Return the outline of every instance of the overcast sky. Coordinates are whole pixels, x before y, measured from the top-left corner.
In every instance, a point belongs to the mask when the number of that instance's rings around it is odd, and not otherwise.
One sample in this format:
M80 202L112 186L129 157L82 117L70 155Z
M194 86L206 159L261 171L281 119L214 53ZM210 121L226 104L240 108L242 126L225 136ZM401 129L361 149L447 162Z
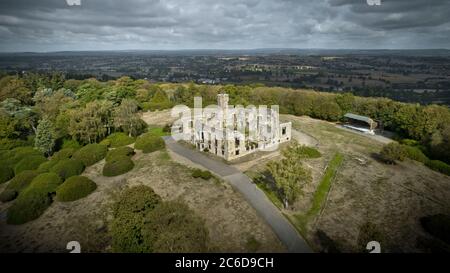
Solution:
M0 0L0 51L52 51L75 50L168 49L240 49L263 48L326 48L330 49L345 48L353 49L388 48L398 49L407 48L450 48L450 0L381 0L381 6L369 6L365 0L108 0L81 0L81 6L69 6L65 0Z

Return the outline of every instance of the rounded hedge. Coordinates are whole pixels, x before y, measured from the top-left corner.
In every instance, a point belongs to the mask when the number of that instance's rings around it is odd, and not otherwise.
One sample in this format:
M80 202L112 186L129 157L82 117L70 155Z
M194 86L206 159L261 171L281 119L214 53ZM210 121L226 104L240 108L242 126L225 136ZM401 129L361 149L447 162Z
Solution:
M84 170L84 165L82 161L75 159L63 159L50 168L50 172L58 174L63 180L64 180L72 176L78 175L82 173Z
M77 151L73 154L72 158L82 161L85 166L89 166L92 165L101 160L106 156L107 150L107 146L99 144L88 144Z
M425 165L431 169L442 173L447 175L450 176L450 165L449 165L444 162L437 160L429 160L425 162Z
M35 177L39 175L39 173L35 170L26 170L17 175L13 178L11 180L7 185L6 188L8 190L13 190L18 192L19 193L29 185Z
M127 156L116 156L105 163L103 170L103 175L109 177L120 175L126 173L132 169L133 169L134 165L133 161Z
M64 202L74 201L82 198L87 196L97 188L96 183L86 177L82 176L73 176L68 178L65 182L58 187L56 191L56 200Z
M62 181L60 177L53 173L44 173L35 177L29 186L24 190L19 195L7 212L7 224L22 224L38 218L52 203L52 197L58 187Z
M8 181L14 177L14 171L9 166L1 165L0 166L0 184L4 183Z
M74 154L77 149L73 148L65 148L53 154L52 158L50 159L55 160L59 160L66 159L70 158Z
M31 146L25 146L23 147L18 147L10 151L9 155L11 155L7 159L7 164L11 167L15 166L18 163L23 159L32 156L43 156L43 154L39 151L35 149Z
M123 146L112 150L109 150L105 158L105 159L107 162L116 157L121 156L129 156L127 157L134 155L135 153L133 148L127 146Z
M18 192L13 190L11 190L5 189L0 195L0 201L4 203L14 200L18 195Z
M106 145L110 147L115 148L128 145L133 143L135 142L135 138L131 137L126 134L122 132L118 132L110 135L100 143Z
M150 153L159 150L163 149L165 147L165 143L163 139L150 133L146 133L138 137L134 145L135 149L141 150L145 153Z
M50 160L45 162L38 166L37 170L39 173L43 173L50 172L50 169L60 161L53 159Z
M14 170L15 174L19 174L21 172L25 170L35 170L43 163L47 161L47 160L48 159L41 155L31 155L22 159L15 165Z

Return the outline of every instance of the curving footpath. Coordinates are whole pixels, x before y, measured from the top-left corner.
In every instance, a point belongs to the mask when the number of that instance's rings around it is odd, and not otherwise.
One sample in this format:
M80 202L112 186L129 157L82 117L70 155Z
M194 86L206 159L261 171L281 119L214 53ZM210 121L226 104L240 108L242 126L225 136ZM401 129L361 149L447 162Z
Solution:
M204 167L228 182L243 195L246 200L269 225L281 241L287 248L290 253L311 253L312 251L306 242L289 222L281 213L278 209L251 180L251 179L237 169L222 162L210 159L198 151L187 148L181 145L170 137L163 137L168 148L179 155L188 159Z

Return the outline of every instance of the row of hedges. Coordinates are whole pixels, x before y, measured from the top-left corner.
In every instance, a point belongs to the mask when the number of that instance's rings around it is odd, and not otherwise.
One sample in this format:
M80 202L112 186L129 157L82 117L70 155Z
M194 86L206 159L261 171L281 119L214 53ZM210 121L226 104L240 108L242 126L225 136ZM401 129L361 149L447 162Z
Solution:
M391 142L383 147L380 153L380 156L383 161L389 164L395 164L396 161L402 161L407 158L423 163L431 169L450 176L450 166L444 162L437 160L430 160L419 148L412 146L401 144L395 142Z
M203 252L207 250L208 238L208 233L203 220L199 217L184 204L176 202L163 202L159 196L150 188L146 186L138 186L132 188L126 189L120 196L114 207L114 219L110 228L110 232L112 239L112 247L114 252L129 252L133 253L146 252Z
M54 173L44 173L35 177L32 181L30 185L23 190L9 209L7 213L7 224L22 224L38 218L49 207L52 202L52 197L55 193L57 188L62 182L61 178Z
M24 190L39 173L37 171L31 170L26 170L17 175L13 178L11 180L8 184L5 189L0 195L0 201L5 202L11 201L12 200L16 198L20 192Z

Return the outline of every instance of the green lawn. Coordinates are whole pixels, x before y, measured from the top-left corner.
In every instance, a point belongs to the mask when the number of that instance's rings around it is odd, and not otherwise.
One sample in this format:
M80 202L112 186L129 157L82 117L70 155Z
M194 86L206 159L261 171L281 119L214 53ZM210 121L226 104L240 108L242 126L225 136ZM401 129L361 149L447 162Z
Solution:
M299 228L304 231L309 220L317 216L323 206L325 202L333 180L336 175L338 168L342 164L344 157L341 153L337 152L328 164L325 173L322 178L314 194L311 207L305 214L299 214L293 215Z
M166 136L170 135L170 132L164 132L162 127L154 126L150 126L148 130L148 132L149 132L154 135L159 136Z

